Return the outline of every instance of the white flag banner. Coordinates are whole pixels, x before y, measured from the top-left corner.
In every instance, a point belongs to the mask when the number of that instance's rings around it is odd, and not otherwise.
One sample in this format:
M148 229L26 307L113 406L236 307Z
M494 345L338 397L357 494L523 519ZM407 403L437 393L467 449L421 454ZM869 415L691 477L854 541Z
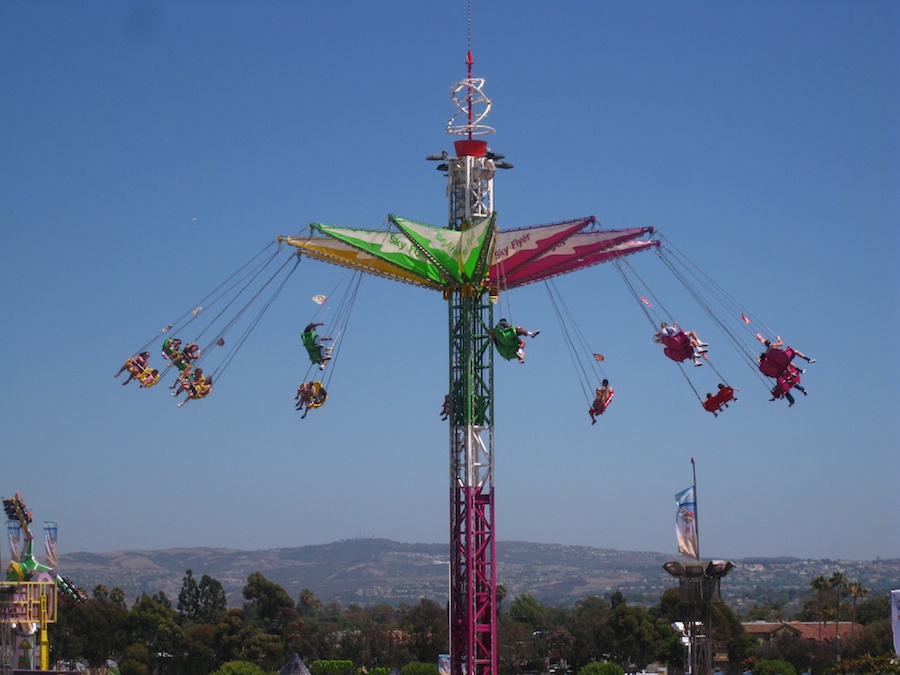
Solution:
M900 656L900 589L891 591L891 618L893 633L893 642L895 653Z
M676 516L676 533L679 553L699 561L699 541L697 527L697 522L695 488L691 486L675 495L677 507Z

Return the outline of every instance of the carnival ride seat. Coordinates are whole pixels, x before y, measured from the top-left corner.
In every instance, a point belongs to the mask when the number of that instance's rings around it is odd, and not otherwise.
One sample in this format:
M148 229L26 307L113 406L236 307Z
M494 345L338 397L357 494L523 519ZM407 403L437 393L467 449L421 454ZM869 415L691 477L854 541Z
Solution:
M515 327L511 326L498 327L493 328L493 341L497 351L504 359L508 360L519 359L517 354L519 339Z
M710 412L716 413L726 407L728 403L735 399L734 396L734 389L730 387L723 387L713 396L711 396L705 400L701 401L702 404L705 409Z
M126 362L127 371L135 377L140 383L142 387L147 388L151 387L158 383L160 376L159 371L151 368L147 365L143 365L137 361L133 357L129 357Z
M598 406L595 401L591 408L589 412L595 414L603 414L609 405L614 396L614 390L611 386L609 389L609 394L605 400L602 404Z
M773 395L777 398L781 397L792 388L800 384L801 379L799 370L793 366L788 366L776 380L776 384L772 391Z
M321 381L312 382L311 400L307 403L307 407L312 408L317 408L322 406L327 399L327 393Z
M669 358L675 361L680 362L693 358L694 354L693 346L691 345L690 338L683 331L679 331L673 335L665 335L661 336L662 343L665 345L664 352Z

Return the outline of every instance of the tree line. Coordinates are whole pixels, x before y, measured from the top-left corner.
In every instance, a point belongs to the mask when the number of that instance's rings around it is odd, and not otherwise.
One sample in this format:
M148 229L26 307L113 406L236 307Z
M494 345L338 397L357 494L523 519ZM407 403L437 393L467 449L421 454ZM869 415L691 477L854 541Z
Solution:
M417 604L359 606L321 602L310 589L304 589L295 601L282 587L256 572L247 576L241 608L228 608L222 583L205 574L198 581L188 568L175 604L162 592L140 595L129 608L122 589L97 585L87 601L60 607L56 623L50 625L51 663L84 663L95 673L105 675L108 658L118 663L121 675L264 675L276 672L294 652L302 656L314 675L386 675L394 667L403 675L437 675L437 657L448 649L448 607L423 597ZM525 592L509 600L502 584L498 588L498 668L500 675L551 673L561 675L622 675L658 662L683 673L686 655L681 633L671 626L685 617L677 586L666 590L651 608L631 603L617 590L607 598L588 596L567 607L552 606ZM865 599L868 591L836 574L830 580L818 576L810 585L811 594L791 617L785 617L785 607L776 602L753 606L743 620L790 620L822 622L822 642L784 635L763 645L744 631L740 618L723 601L712 604L712 642L728 656L722 675L738 675L749 668L756 675L778 675L889 672L900 675L900 666L890 663L892 640L887 594ZM855 628L846 640L828 640L830 622L849 621Z

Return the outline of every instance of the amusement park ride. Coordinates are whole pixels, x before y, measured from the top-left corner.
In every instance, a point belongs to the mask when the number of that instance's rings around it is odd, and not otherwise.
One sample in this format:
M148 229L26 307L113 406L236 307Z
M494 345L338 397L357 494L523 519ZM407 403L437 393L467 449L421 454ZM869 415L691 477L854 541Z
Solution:
M494 308L502 292L612 261L673 361L707 364L718 374L698 337L659 320L671 321L670 314L627 268L626 256L643 251L669 249L659 240L650 239L653 228L603 229L593 216L517 229L499 230L494 203L494 180L497 172L512 168L502 155L491 149L483 137L495 131L484 123L491 107L482 78L474 77L470 35L466 77L451 87L451 98L456 108L444 131L455 137L452 153L445 151L426 157L447 177L448 219L446 226L436 226L390 214L387 229L377 230L346 228L317 223L302 235L278 237L278 243L296 247L297 254L350 269L439 292L448 306L449 376L445 414L450 426L450 646L452 675L497 675L496 542L494 528L494 352L514 360L520 338L514 327L494 322ZM207 396L217 372L200 375L197 362L223 343L231 322L221 329L204 328L214 333L196 357L172 338L205 309L200 305L166 328L164 356L180 373L173 396L185 391L188 400ZM339 334L327 349L314 332L319 323L310 323L302 338L314 369L326 370L326 364L338 352ZM144 387L153 387L161 377L147 362L148 352L141 352L122 367ZM326 400L325 381L304 382L297 394L298 407L317 408ZM772 377L777 383L772 397L786 396L799 380L799 372L788 360ZM676 266L677 255L664 259L682 283L700 283L708 295L717 295L717 287L707 279L690 280L695 271ZM756 370L761 357L717 316L716 323ZM726 394L708 395L706 404L692 385L705 410L716 413L736 398L720 375ZM748 312L729 306L724 310L732 317L739 316L742 331L755 321ZM602 412L612 395L610 387L601 407L591 406L591 418ZM269 281L279 293L286 280L272 284L288 263L283 264ZM775 356L781 341L773 335L767 347ZM262 267L253 267L243 278L258 277ZM703 305L711 312L711 300ZM239 347L246 333L236 341Z
M34 669L34 655L39 652L41 671L49 671L49 644L47 634L49 624L56 621L58 600L69 602L82 602L87 596L70 580L57 574L56 535L56 524L50 520L44 523L45 543L47 564L38 563L33 552L34 536L29 526L33 519L19 492L14 497L2 500L7 519L12 561L7 569L7 581L0 586L0 672L9 672L8 668ZM35 635L39 635L39 642L35 644Z
M452 674L493 675L497 670L497 623L494 518L494 346L507 359L515 358L517 338L514 327L495 327L493 312L499 293L654 247L657 243L643 238L651 229L600 230L593 216L528 228L499 231L494 208L494 180L497 170L513 168L480 137L495 131L483 123L492 104L483 91L484 79L473 77L471 49L467 55L468 77L452 86L451 95L457 109L444 131L460 138L454 142L455 155L445 152L429 156L447 176L449 201L448 226L438 227L389 214L390 229L386 231L352 229L315 224L311 236L279 238L298 248L301 255L440 292L448 306L450 360L448 414L450 424L451 640L451 670Z

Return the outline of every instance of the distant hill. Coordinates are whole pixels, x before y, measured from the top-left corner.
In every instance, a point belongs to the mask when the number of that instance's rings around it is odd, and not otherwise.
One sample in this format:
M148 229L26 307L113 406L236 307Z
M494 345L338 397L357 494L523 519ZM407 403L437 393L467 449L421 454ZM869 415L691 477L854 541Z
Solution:
M185 571L190 568L198 582L204 573L220 581L227 593L229 606L238 607L243 603L242 589L249 574L259 572L285 589L296 600L304 587L312 590L320 601L359 605L417 603L423 596L444 603L448 592L448 544L409 544L373 538L338 541L330 544L253 551L208 548L63 554L59 560L59 571L90 593L97 584L124 589L129 604L143 592L153 594L161 590L176 604ZM509 599L520 593L529 593L545 604L568 605L585 596L606 596L619 589L632 604L653 605L665 589L678 583L663 570L663 563L680 557L661 553L621 551L587 547L508 541L497 543L497 578L507 589ZM773 598L794 599L807 596L812 578L841 570L849 580L858 580L874 594L894 587L900 577L900 559L871 561L809 560L790 558L751 558L733 561L737 567L722 584L723 597L737 609Z

